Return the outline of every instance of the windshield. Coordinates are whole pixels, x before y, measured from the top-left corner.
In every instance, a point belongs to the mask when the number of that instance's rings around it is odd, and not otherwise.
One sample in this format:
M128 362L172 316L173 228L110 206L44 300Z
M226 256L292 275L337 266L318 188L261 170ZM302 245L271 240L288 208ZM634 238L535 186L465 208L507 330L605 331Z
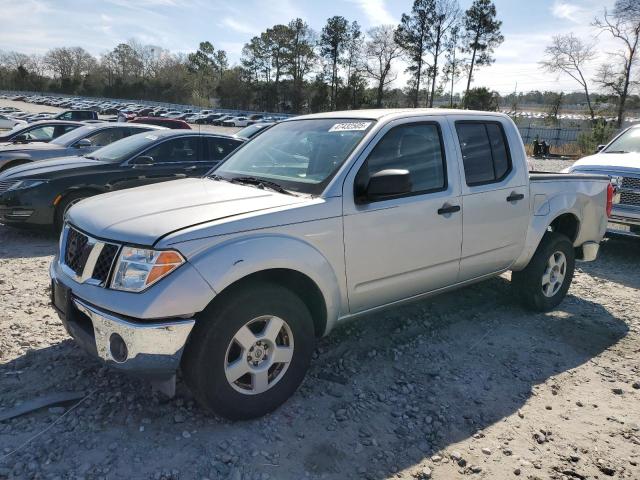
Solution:
M146 132L127 137L112 143L91 153L87 157L107 162L118 163L126 160L139 151L143 150L147 147L155 144L159 137L155 134Z
M246 138L251 138L259 132L267 127L271 126L271 124L253 124L242 129L235 133L235 136Z
M604 151L606 153L619 153L640 152L640 128L636 127L635 128L631 128L622 134L607 147Z
M78 140L84 138L87 134L96 129L96 127L92 126L87 126L83 127L80 127L58 137L49 143L58 145L66 147L70 146Z
M214 175L230 179L249 176L274 182L289 190L311 194L318 194L322 192L335 173L373 124L374 120L320 119L286 121L275 125L262 134L257 136L234 153L214 171Z

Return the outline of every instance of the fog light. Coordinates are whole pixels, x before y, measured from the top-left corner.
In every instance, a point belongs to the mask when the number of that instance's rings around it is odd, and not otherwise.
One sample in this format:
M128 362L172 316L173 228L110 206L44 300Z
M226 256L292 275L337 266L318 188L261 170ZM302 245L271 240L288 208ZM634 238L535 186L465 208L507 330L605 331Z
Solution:
M127 360L128 352L126 344L121 336L117 333L113 333L110 337L109 341L110 345L110 352L112 357L116 362L121 363Z

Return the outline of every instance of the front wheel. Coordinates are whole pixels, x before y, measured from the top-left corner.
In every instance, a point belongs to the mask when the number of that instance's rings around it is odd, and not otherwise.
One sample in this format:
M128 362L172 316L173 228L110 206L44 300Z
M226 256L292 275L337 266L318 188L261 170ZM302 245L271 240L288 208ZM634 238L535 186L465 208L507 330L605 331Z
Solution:
M574 272L575 256L572 243L566 236L555 232L547 232L538 247L530 262L524 270L512 273L512 283L525 307L538 311L549 311L558 305L564 298L571 284Z
M182 368L186 382L202 406L229 419L248 419L261 416L277 408L293 394L302 381L308 368L314 348L315 338L312 317L303 301L291 291L278 285L256 283L231 293L218 303L205 310L198 320L184 354Z
M74 205L84 199L93 195L88 192L76 192L66 195L60 202L57 206L55 210L54 217L54 230L56 234L60 233L64 225L64 220L69 209Z

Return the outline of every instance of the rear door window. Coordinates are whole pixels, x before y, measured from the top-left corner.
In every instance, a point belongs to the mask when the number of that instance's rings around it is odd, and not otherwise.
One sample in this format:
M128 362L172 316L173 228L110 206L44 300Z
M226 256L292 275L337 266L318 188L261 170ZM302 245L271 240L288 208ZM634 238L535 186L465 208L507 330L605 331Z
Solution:
M190 137L181 137L165 141L158 145L148 150L143 155L152 157L155 164L162 163L167 163L190 162L198 161L198 137L192 136Z
M101 130L86 137L91 141L93 147L100 147L108 145L127 136L128 129L124 128L109 128Z
M489 122L465 121L456 123L456 129L462 154L467 186L472 186L498 182L505 178L511 170L511 162L507 143L502 126L497 122Z

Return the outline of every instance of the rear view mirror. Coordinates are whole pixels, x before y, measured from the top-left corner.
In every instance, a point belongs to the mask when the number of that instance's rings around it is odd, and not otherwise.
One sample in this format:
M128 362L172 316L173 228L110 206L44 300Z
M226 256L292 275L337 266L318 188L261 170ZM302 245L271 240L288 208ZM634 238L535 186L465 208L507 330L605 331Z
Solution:
M364 192L360 193L356 192L356 197L366 201L377 201L395 197L410 193L412 188L412 185L409 171L401 169L390 169L380 171L371 176Z
M146 166L153 165L154 161L153 157L149 156L140 156L133 159L130 163L133 167L139 166Z
M26 134L22 134L15 136L12 140L13 143L27 143L28 141L28 139Z
M596 147L596 153L601 152L599 151L603 150L606 145L602 144Z
M93 146L91 140L85 138L78 141L75 145L76 148L85 148Z

